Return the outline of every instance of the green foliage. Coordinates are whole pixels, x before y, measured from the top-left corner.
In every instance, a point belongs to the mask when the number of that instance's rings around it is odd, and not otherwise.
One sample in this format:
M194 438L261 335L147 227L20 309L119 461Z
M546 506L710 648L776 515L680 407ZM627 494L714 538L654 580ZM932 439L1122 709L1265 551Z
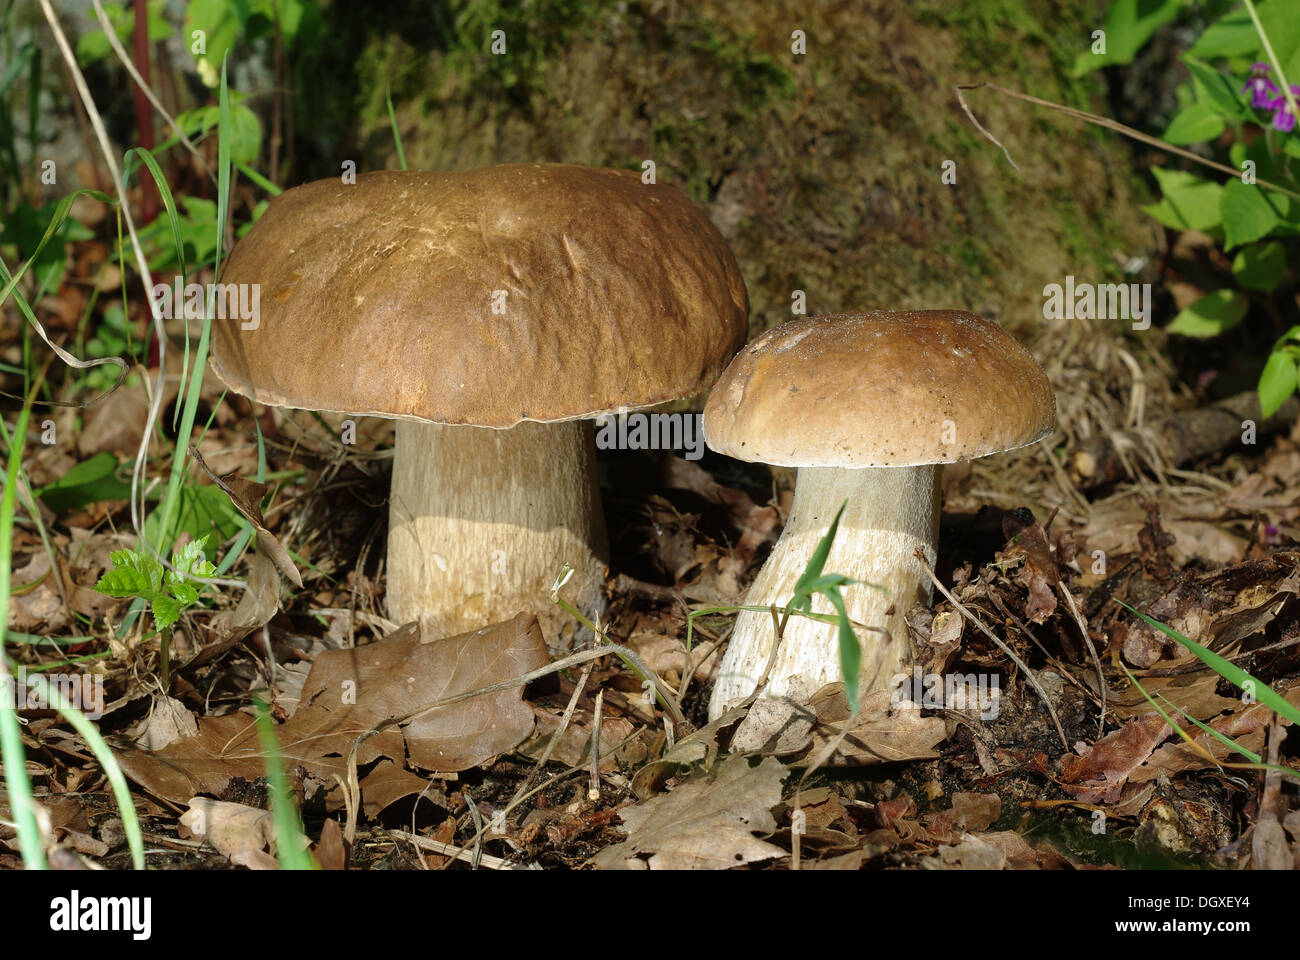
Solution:
M1252 104L1252 83L1270 84L1274 93L1300 79L1300 17L1295 16L1294 0L1248 1L1214 18L1182 59L1192 77L1176 91L1182 107L1170 122L1162 138L1178 146L1206 145L1213 154L1215 142L1229 132L1231 145L1217 157L1242 173L1221 184L1182 170L1153 170L1163 198L1143 210L1170 229L1208 232L1232 258L1232 279L1236 286L1210 292L1180 312L1168 328L1169 333L1198 338L1215 337L1241 324L1249 314L1252 298L1283 297L1300 230L1300 172L1293 168L1293 159L1300 156L1300 127L1286 133L1275 95L1270 94L1272 117ZM1087 55L1080 55L1079 68L1129 62L1158 26L1173 21L1188 4L1180 0L1114 0L1107 18L1108 56L1088 66ZM1262 412L1270 416L1297 388L1300 355L1290 332L1279 341L1264 364L1258 386ZM1244 137L1242 127L1249 122L1263 128L1262 136ZM1282 190L1266 189L1260 182L1274 184ZM1268 71L1259 74L1257 64L1268 64Z
M192 38L195 30L204 31L205 41L201 50L191 41L189 48L204 83L211 88L218 87L220 67L225 56L241 38L249 43L273 37L277 29L282 43L290 46L305 27L319 23L319 9L314 0L190 0L185 15L185 38Z
M90 240L95 234L70 216L64 218L38 255L36 252L56 215L58 203L52 202L37 208L23 202L7 215L0 236L0 244L15 246L20 259L26 260L36 255L36 259L30 266L39 289L49 292L56 291L61 283L66 267L66 243Z
M128 0L120 4L104 3L105 13L119 40L126 49L131 49L135 18L133 4ZM77 59L83 67L109 56L112 50L109 40L102 30L95 30L82 35L78 40L76 47ZM147 5L148 38L151 44L170 38L175 33L165 15L167 0L151 0Z
M859 682L861 662L861 649L849 619L840 589L855 582L842 574L822 574L843 512L847 504L847 500L837 512L827 532L819 542L807 566L797 582L786 612L810 613L813 594L823 594L835 609L838 629L840 662L845 694L852 713L857 715L859 707Z
M1177 18L1185 6L1185 0L1113 0L1101 29L1105 32L1106 53L1093 53L1091 48L1079 54L1073 71L1078 77L1105 66L1130 63L1159 27L1171 22Z
M98 502L109 500L127 500L130 495L131 483L116 476L118 464L115 456L110 452L105 451L77 464L56 480L35 492L54 513L59 514Z
M1180 312L1169 325L1168 332L1191 337L1209 337L1216 336L1239 325L1246 313L1248 306L1248 299L1239 292L1225 289L1206 294Z
M172 569L167 569L154 557L129 549L112 552L110 559L114 566L101 577L94 589L111 597L126 598L137 597L149 603L158 631L165 631L177 621L184 610L198 601L199 587L190 581L192 577L212 577L216 568L204 557L204 539L189 542L172 556Z
M264 754L267 774L268 798L274 822L276 854L282 868L288 870L304 870L319 869L307 849L308 845L299 815L291 797L287 779L284 773L283 756L267 704L259 696L255 701L256 717L259 739Z

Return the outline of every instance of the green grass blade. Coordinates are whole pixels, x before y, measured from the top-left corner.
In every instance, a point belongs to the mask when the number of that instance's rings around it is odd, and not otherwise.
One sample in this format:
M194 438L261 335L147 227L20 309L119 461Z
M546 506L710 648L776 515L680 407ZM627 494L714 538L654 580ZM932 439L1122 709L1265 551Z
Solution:
M79 196L85 195L110 204L114 203L108 196L100 191L85 188L81 188L61 198L57 203L49 225L32 255L8 280L0 291L0 305L6 301L30 266L36 261L46 246L68 219L72 205Z
M8 670L6 656L0 666L0 755L3 759L9 805L18 835L21 856L28 869L45 869L47 864L37 821L17 714L14 681ZM4 651L10 604L12 545L17 479L26 439L26 430L30 414L30 393L10 439L5 487L0 502L0 656Z
M394 109L391 98L391 91L386 94L387 109L397 152L400 169L404 171L408 169L402 141L398 128Z
M847 499L838 510L827 532L818 543L808 564L795 586L795 598L801 601L811 598L812 584L821 576L837 531L842 514L847 505Z
M1185 646L1204 663L1216 672L1272 709L1277 713L1295 723L1300 723L1300 710L1266 684L1217 654L1198 644L1177 631L1144 614L1119 599L1115 602L1171 638Z
M255 699L258 733L265 759L269 798L275 828L277 857L284 870L316 870L316 864L302 843L305 834L296 809L290 797L283 769L282 754L266 702L259 697Z
M171 229L182 286L186 283L188 275L184 258L184 243L182 238L181 219L171 190L161 169L152 153L141 148L134 148L127 152L125 159L128 163L133 156L138 157L145 165L153 179L158 192L162 199ZM185 344L178 393L184 392L189 373L190 347L188 322L182 322ZM180 408L178 404L173 411L173 431L177 426L177 419L180 413ZM184 317L184 310L173 303L173 310Z
M859 709L859 682L861 663L861 648L850 622L842 596L838 587L832 586L823 591L837 611L839 618L839 656L845 693L852 715L857 716Z
M74 708L65 701L59 689L38 675L31 675L31 679L46 700L82 737L104 771L109 781L122 818L123 827L135 869L144 870L144 854L142 832L126 780L116 759L100 733L82 712Z
M274 196L278 196L282 194L283 190L261 174L242 163L236 163L235 166L238 171L259 187Z
M1230 749L1240 754L1256 764L1263 764L1262 756L1241 746L1225 734L1217 730L1178 707L1162 694L1157 695L1173 708L1179 710L1183 717ZM1146 696L1146 691L1136 681L1130 674L1130 679ZM1147 695L1148 700L1155 706L1154 701Z

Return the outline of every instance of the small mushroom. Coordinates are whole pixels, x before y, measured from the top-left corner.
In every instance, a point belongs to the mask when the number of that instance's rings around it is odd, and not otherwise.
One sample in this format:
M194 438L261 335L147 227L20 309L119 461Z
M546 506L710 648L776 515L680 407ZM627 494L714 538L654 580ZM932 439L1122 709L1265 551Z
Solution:
M859 581L842 592L850 618L868 628L856 630L862 649L861 692L887 688L911 659L904 614L917 601L929 602L931 582L914 555L918 547L933 567L938 533L941 464L993 454L1035 443L1053 431L1055 420L1054 396L1047 380L1029 352L993 322L959 311L823 315L790 321L747 344L716 383L704 411L704 435L710 448L737 459L799 468L791 511L783 533L746 595L746 605L784 605L841 505L848 501L824 569ZM840 678L837 629L807 617L790 617L765 695L782 695L796 677L811 691ZM709 716L717 718L732 699L749 695L757 686L776 636L769 613L739 612L712 694ZM813 612L835 613L821 596L814 598Z
M550 588L565 563L575 571L563 594L588 616L600 614L607 547L596 479L590 419L705 391L745 339L748 307L744 285L729 248L701 210L672 187L644 183L636 173L556 164L512 164L459 173L381 172L360 175L351 186L333 178L300 186L281 195L233 250L221 282L260 284L261 316L256 324L221 319L214 326L213 368L231 389L269 405L398 418L390 507L387 601L391 619L418 620L436 635L456 634L530 609L559 649L572 639L578 626L551 603Z

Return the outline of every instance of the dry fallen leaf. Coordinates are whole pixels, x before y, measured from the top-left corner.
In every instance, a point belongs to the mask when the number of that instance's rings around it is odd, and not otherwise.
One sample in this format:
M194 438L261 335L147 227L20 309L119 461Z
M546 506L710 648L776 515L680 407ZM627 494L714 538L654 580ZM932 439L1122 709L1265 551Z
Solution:
M278 869L278 862L265 851L274 841L274 824L272 815L269 811L240 804L193 796L189 801L189 808L179 819L179 832L182 837L202 838L234 863L253 869Z
M1155 749L1172 731L1159 714L1151 713L1140 718L1132 720L1091 746L1084 746L1079 756L1067 755L1062 758L1061 786L1070 795L1087 803L1116 802L1128 777L1149 758Z
M139 746L147 750L160 750L179 738L195 736L198 732L197 718L180 700L167 696L157 696L154 701L147 725L138 742Z
M863 699L857 720L850 719L841 681L824 686L812 697L811 705L821 721L812 733L813 753L818 754L848 726L849 730L827 762L826 766L852 766L896 761L933 758L939 755L934 748L947 737L946 724L941 717L923 717L918 707L909 700L893 706L891 690L877 691Z
M669 793L660 795L619 811L629 839L600 851L590 862L601 869L724 869L783 856L785 851L754 836L773 833L777 826L770 809L780 801L780 785L786 771L781 763L769 757L753 768L742 756L731 756L719 764L712 773L689 778Z
M339 803L334 777L345 773L345 760L356 738L392 720L405 717L434 702L519 676L546 664L546 648L534 616L521 614L512 620L458 636L424 642L414 623L372 644L353 649L327 651L319 654L305 683L299 708L276 731L287 770L301 769L330 786L329 808ZM384 755L403 765L408 758L418 767L443 772L465 770L515 746L534 730L533 711L522 699L522 686L513 686L424 713L405 724L391 726L361 742L356 762L366 765ZM197 735L177 740L161 751L118 749L118 757L126 774L158 796L178 802L199 793L221 794L232 776L253 780L264 775L265 767L252 716L242 714L199 719Z

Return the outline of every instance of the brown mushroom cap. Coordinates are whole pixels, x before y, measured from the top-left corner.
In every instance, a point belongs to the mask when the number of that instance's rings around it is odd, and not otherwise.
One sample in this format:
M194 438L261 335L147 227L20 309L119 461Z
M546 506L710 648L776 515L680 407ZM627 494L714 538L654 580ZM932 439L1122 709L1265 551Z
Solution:
M230 388L266 404L505 428L524 420L561 421L662 402L706 389L746 338L748 302L732 252L701 210L675 188L643 183L636 173L558 164L512 164L459 173L379 172L360 175L352 186L334 178L296 187L276 199L234 250L222 273L221 283L260 284L260 324L245 331L237 319L214 321L212 365ZM505 291L503 313L493 313L495 291Z
M828 466L851 467L916 466L980 457L1034 443L1051 433L1055 422L1054 395L1046 377L1029 352L994 322L956 310L825 315L791 320L747 344L715 384L704 411L704 435L711 449L741 460L796 467Z

